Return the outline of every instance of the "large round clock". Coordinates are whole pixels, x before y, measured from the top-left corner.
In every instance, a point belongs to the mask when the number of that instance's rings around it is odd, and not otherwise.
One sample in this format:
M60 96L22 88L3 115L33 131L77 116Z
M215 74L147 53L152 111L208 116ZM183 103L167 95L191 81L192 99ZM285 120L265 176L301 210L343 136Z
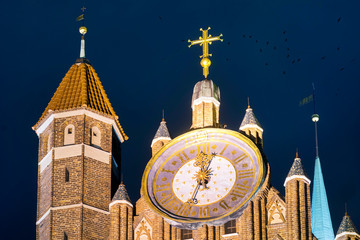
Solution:
M142 188L143 194L151 209L169 221L173 225L184 228L196 228L201 224L220 225L232 219L239 217L244 209L260 188L266 175L266 168L261 153L257 147L250 139L238 132L224 129L208 128L188 132L172 140L157 152L148 163L144 172L142 182Z

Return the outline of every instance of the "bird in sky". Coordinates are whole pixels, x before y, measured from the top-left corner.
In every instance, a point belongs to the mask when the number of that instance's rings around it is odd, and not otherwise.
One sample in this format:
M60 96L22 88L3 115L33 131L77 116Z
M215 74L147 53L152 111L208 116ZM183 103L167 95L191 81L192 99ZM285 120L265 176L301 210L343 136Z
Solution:
M338 23L341 21L341 17L340 16L337 20L337 24Z

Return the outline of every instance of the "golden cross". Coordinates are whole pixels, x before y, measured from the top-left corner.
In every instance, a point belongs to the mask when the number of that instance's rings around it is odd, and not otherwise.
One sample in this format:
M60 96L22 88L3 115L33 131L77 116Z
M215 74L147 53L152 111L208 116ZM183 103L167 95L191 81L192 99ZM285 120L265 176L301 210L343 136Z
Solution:
M203 55L200 56L202 59L200 63L203 68L203 75L207 78L208 73L209 75L209 71L208 69L211 64L211 62L209 58L213 54L209 54L209 44L211 45L213 41L218 41L219 39L222 43L223 39L220 38L224 35L220 34L219 36L213 37L210 35L208 35L208 30L212 29L209 26L207 30L202 30L204 29L200 28L200 31L202 31L202 37L200 37L198 38L200 39L191 41L189 38L188 42L190 43L189 48L194 45L196 45L198 44L203 47Z

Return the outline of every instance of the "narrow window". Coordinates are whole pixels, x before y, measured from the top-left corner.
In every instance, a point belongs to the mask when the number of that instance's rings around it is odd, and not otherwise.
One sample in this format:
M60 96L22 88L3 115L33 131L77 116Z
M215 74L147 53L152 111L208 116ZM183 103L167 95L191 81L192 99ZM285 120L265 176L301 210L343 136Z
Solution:
M225 230L225 234L237 233L236 232L236 220L232 220L226 223L225 224L224 226Z
M68 240L68 234L67 236L66 232L64 232L64 240Z
M95 126L91 128L91 139L90 139L92 147L93 146L95 146L100 148L101 144L101 134L99 129L97 129L99 128Z
M66 126L64 133L64 145L68 145L76 143L75 142L75 129L74 125L70 124L71 125Z
M193 238L192 234L192 230L184 229L182 229L181 232L181 239L183 240L187 239L191 239Z
M47 152L49 152L52 146L52 134L50 133L47 140Z
M68 169L66 167L65 169L65 182L69 182L70 174Z

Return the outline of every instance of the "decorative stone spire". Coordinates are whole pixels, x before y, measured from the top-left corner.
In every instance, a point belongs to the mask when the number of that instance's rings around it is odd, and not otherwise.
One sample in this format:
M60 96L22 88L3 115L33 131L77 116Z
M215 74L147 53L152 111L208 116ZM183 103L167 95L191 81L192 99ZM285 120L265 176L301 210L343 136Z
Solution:
M259 122L255 116L248 100L248 107L246 110L246 112L242 122L239 128L239 130L244 132L248 135L257 138L257 137L261 139L261 141L258 141L262 143L263 130Z
M311 183L311 182L307 175L301 162L301 160L298 156L298 153L297 153L292 166L289 172L285 181L284 186L286 186L287 182L293 179L299 178L302 179L309 184Z
M343 218L339 228L336 235L335 240L339 240L356 239L360 239L360 235L352 221L350 217L346 212L344 217Z
M164 145L171 140L170 134L167 127L166 122L163 115L162 122L161 120L160 125L153 139L151 144L152 152L153 155Z
M121 182L115 194L112 199L112 202L119 200L122 201L126 201L130 203L131 203L131 201L127 192L125 185Z
M152 147L154 143L160 140L166 140L170 141L171 139L170 134L167 127L166 122L163 118L157 131L152 141L151 147Z

